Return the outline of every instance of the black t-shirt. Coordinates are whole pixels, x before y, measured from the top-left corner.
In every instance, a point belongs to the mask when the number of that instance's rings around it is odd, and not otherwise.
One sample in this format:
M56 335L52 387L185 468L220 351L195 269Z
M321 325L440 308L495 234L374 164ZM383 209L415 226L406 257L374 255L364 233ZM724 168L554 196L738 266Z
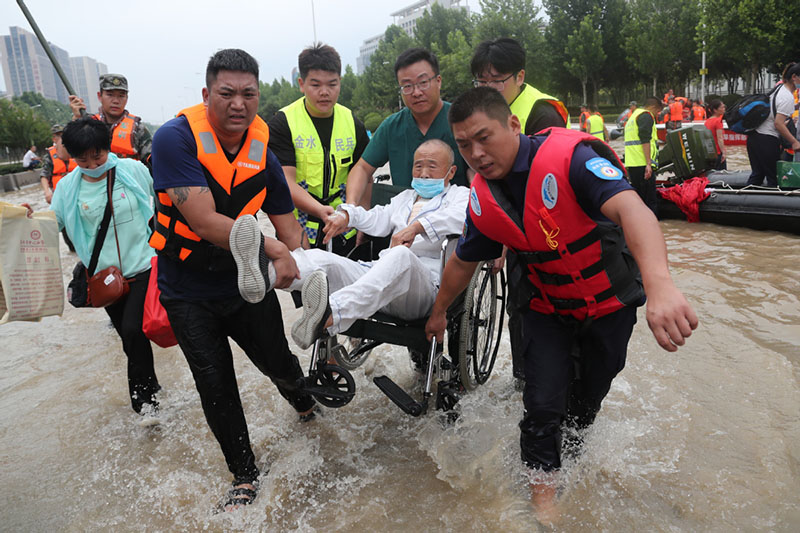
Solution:
M638 128L639 132L639 137L642 142L650 142L652 135L652 129L654 121L652 115L648 112L644 112L639 115L636 120L636 124Z
M527 135L532 135L544 129L551 127L566 127L564 120L554 105L546 100L542 100L536 102L532 108L527 119L524 134Z
M282 166L296 166L296 158L294 145L290 128L285 113L278 111L268 123L270 134L268 144L269 148L276 156ZM333 116L322 118L313 117L309 114L320 138L320 146L329 147L333 125ZM356 139L356 144L351 167L359 160L365 148L369 141L364 124L354 116Z

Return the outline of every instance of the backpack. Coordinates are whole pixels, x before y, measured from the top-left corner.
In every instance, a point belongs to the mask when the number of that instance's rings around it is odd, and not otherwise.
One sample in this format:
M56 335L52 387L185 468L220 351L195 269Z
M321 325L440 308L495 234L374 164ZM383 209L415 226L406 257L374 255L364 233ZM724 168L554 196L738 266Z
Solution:
M770 98L783 84L779 84L767 94L757 94L747 95L739 100L725 112L724 119L731 131L742 134L748 134L753 132L769 117L771 110Z

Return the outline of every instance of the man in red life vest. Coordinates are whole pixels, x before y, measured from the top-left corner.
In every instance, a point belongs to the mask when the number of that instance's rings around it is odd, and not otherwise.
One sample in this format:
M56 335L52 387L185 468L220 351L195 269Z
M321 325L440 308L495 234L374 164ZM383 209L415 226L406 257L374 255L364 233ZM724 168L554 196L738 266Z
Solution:
M94 116L99 120L106 122L112 131L112 138L111 151L119 157L132 158L138 159L149 166L152 137L149 131L139 117L129 113L125 106L128 100L128 83L126 78L119 74L105 74L100 76L99 83L100 89L97 95L100 106L99 112ZM86 108L85 104L81 98L70 94L69 101L75 118L79 118L82 110Z
M523 314L525 342L525 414L520 424L522 459L532 471L530 481L532 503L541 522L557 522L556 472L561 466L562 423L567 423L569 448L579 450L582 430L592 423L615 376L624 366L628 341L636 320L636 308L648 297L646 317L658 343L667 351L675 351L698 325L697 316L670 278L664 241L656 219L624 179L624 168L610 147L586 134L554 127L531 137L520 135L519 122L497 91L477 87L461 95L453 104L448 117L461 154L477 174L472 184L467 219L455 253L447 264L426 332L440 340L446 327L445 309L466 286L479 262L499 256L504 245L518 253L528 281L530 308Z

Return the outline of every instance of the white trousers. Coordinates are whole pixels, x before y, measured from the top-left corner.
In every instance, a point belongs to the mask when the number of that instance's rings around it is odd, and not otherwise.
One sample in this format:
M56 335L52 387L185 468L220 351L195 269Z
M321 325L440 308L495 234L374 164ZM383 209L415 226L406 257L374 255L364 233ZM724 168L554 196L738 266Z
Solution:
M357 320L369 317L378 311L406 320L418 319L428 315L436 297L437 287L428 268L406 246L394 246L378 260L371 262L357 262L320 249L303 250L297 249L291 253L300 271L301 279L293 282L289 290L300 290L304 279L314 270L324 270L327 276L330 294L329 301L332 312L333 324L327 331L332 335L346 330Z

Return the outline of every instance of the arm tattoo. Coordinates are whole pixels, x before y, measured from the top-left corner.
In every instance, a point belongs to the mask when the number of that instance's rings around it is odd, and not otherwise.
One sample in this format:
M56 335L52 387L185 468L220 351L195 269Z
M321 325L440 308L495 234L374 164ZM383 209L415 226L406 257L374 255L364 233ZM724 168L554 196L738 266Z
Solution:
M176 197L175 203L178 205L182 205L188 198L190 189L198 189L199 194L202 194L210 192L209 187L204 186L202 187L177 187L172 189Z
M175 202L178 206L184 203L188 197L189 187L177 187L173 189L173 191L176 197Z

